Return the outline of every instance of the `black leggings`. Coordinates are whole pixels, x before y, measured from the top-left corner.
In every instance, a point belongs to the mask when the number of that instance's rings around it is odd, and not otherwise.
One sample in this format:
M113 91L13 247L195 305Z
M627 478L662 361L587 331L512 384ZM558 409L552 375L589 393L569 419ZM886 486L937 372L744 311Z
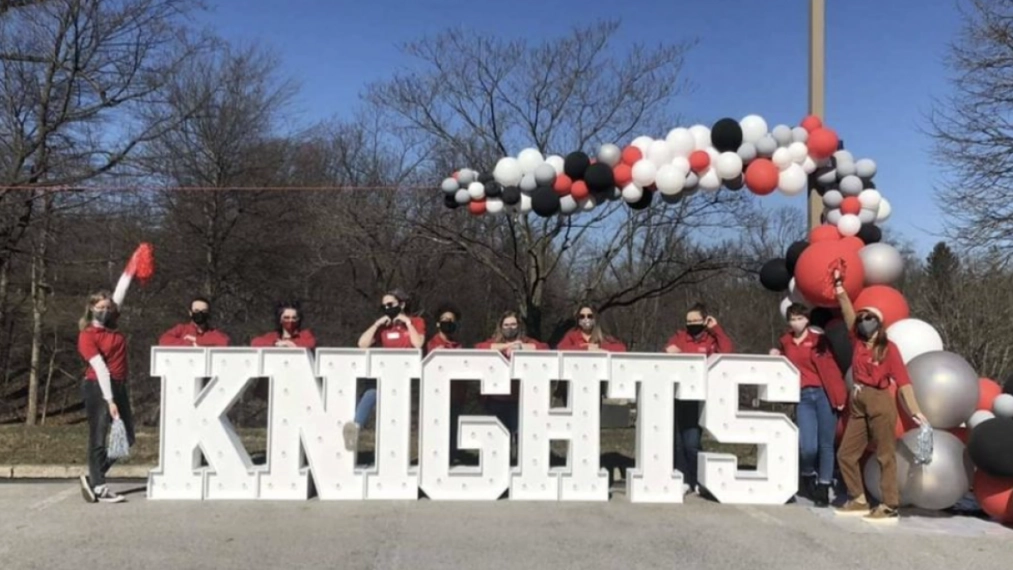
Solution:
M82 386L82 394L87 414L89 428L88 459L90 485L94 488L105 484L105 475L116 461L108 459L106 447L111 421L107 403L103 398L99 382L85 380ZM112 380L111 385L114 402L125 425L130 446L134 445L135 437L133 421L128 390L126 382Z

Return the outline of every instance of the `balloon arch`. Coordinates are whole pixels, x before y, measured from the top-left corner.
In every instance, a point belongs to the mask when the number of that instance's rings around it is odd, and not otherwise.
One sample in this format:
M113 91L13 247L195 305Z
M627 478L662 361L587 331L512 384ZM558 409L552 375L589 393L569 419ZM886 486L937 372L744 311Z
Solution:
M672 129L663 140L641 135L623 148L611 143L602 145L594 157L580 151L546 157L536 148L526 148L517 155L500 158L491 174L463 167L440 183L445 206L451 209L466 206L473 216L534 213L542 217L579 215L607 202L621 200L634 210L649 208L657 199L671 205L697 192L746 189L761 197L777 191L789 196L801 195L811 183L821 196L826 210L822 224L809 233L808 239L791 244L784 256L764 263L759 280L767 290L787 293L781 303L782 316L791 303L799 302L812 309L811 322L824 330L850 383L851 350L848 332L838 315L831 277L835 269L841 270L846 290L857 306L874 306L882 312L889 337L898 347L909 370L917 398L934 431L932 462L918 465L914 460L918 431L902 410L896 427L898 472L903 503L933 510L952 508L972 487L982 509L1003 522L1013 522L1013 394L1003 394L999 383L979 376L963 357L945 350L941 335L928 323L911 317L905 297L893 287L905 269L900 253L882 240L877 224L888 220L892 207L875 186L876 162L867 158L857 159L841 147L837 133L812 115L793 128L781 123L770 130L763 116L749 115L740 120L722 118L709 127L700 124ZM866 460L865 477L870 493L878 499L879 462Z

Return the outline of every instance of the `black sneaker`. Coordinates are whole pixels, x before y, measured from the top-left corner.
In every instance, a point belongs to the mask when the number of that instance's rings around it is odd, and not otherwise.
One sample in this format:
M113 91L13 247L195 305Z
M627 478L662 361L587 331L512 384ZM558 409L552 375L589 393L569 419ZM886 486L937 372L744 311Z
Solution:
M829 506L829 484L818 483L816 486L812 499L816 507L824 508Z
M816 476L800 476L798 495L807 499L815 501L817 481Z
M117 503L124 502L126 498L111 491L107 486L103 486L97 493L96 495L98 502L107 503Z
M97 499L93 489L92 489L87 475L80 475L80 483L82 495L85 501L89 503L95 503Z

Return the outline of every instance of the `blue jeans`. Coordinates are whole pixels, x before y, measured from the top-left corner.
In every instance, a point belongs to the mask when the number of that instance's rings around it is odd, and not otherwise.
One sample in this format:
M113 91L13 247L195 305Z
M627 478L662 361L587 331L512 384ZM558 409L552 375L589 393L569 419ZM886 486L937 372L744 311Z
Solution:
M675 436L674 440L675 466L684 476L684 483L696 490L698 483L698 456L701 446L701 428L699 422L701 411L701 402L675 400Z
M357 405L355 415L355 423L362 427L367 420L376 403L377 393L375 388L369 388L364 392Z
M797 423L799 430L800 460L800 471L803 476L818 475L818 483L829 484L833 481L834 459L834 446L837 417L823 388L807 387L801 390L800 399L797 409Z

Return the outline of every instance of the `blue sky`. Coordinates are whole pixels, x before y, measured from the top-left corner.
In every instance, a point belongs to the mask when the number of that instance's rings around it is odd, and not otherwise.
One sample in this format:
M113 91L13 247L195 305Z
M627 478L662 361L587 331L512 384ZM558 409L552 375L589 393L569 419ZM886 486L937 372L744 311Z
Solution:
M301 122L349 115L363 86L413 62L401 57L396 44L455 25L473 29L474 33L529 38L536 41L562 34L574 26L605 18L620 18L623 24L616 45L697 37L701 42L688 56L686 71L695 89L676 103L687 122L711 123L724 116L738 118L754 112L765 117L772 128L777 123L797 124L807 113L808 0L639 0L613 1L513 0L509 2L398 0L347 3L330 0L217 0L207 21L229 40L265 42L283 60L284 72L301 83L302 89L296 102ZM827 2L827 83L826 122L837 131L856 158L869 157L878 161L877 186L893 205L894 214L885 226L911 240L923 256L939 238L940 217L932 190L944 180L931 155L932 141L923 133L934 99L949 94L948 71L944 64L948 43L955 39L961 21L954 0L831 0ZM803 210L805 199L768 198L772 205L789 203Z

